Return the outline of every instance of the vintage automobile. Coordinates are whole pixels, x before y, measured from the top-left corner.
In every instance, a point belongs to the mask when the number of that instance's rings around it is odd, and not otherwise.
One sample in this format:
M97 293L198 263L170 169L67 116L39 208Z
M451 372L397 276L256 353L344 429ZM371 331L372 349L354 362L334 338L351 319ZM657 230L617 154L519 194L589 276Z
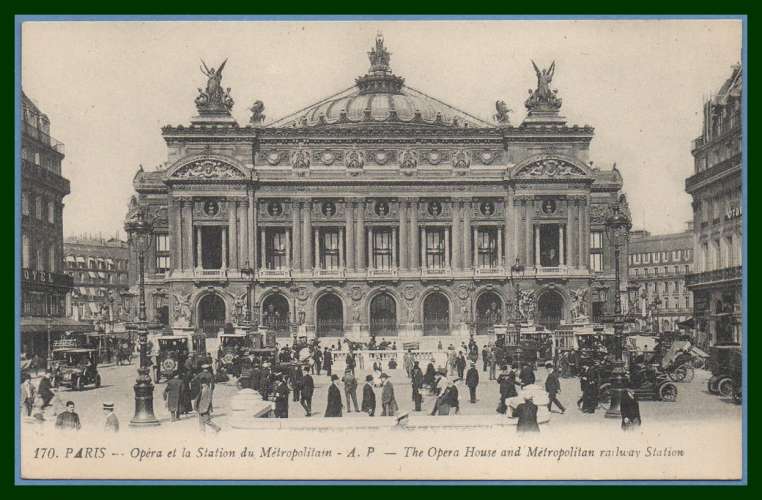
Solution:
M155 373L155 383L158 383L162 378L167 379L171 378L177 373L183 369L185 362L189 355L189 341L188 337L182 336L164 335L155 339L158 346L157 361L154 367Z
M219 340L219 347L217 355L218 367L223 369L226 373L239 378L241 371L241 360L247 350L252 349L251 339L245 334L234 334L221 334L218 336Z
M625 387L634 391L636 395L639 399L648 399L669 402L674 402L677 400L678 392L677 386L670 380L668 374L657 364L635 364L630 367L629 372L625 378ZM610 401L612 385L608 381L600 385L599 394L599 401L606 405Z
M665 351L661 360L661 367L668 375L671 380L678 382L691 382L695 375L693 363L693 355L691 351L691 344L689 341L677 340L672 342L668 349Z
M707 362L712 373L707 386L709 392L713 394L718 394L724 397L732 397L735 402L740 403L742 399L742 350L740 345L736 344L728 344L724 345L715 345L710 350L710 360Z
M51 382L54 387L63 386L69 387L73 390L83 390L86 385L92 384L97 388L101 386L101 377L97 369L97 352L95 349L75 347L66 347L64 348L57 348L52 351L52 355L51 368L52 378Z

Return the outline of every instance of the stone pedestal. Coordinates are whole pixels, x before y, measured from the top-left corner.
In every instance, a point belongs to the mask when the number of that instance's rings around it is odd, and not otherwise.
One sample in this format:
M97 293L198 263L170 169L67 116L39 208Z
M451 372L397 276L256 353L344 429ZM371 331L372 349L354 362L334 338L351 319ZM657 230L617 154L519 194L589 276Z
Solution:
M172 334L175 336L192 336L195 331L195 329L191 327L186 326L184 327L173 326L172 330Z

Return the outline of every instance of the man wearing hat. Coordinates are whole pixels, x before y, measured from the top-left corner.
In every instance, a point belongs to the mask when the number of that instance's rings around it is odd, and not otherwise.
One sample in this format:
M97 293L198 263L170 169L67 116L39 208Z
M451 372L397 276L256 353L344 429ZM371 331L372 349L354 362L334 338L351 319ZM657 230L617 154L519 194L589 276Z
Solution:
M423 386L423 374L418 361L413 361L413 365L410 373L412 388L412 395L415 411L421 411L422 396L420 392Z
M524 397L524 403L519 404L513 411L513 417L518 417L517 432L538 432L540 431L537 418L538 407L533 402L533 396L528 392Z
M381 378L383 386L382 393L382 416L394 416L398 410L398 406L394 394L394 389L389 377L386 373L382 373Z
M308 366L304 366L304 374L302 378L302 383L300 395L300 402L305 411L305 416L311 416L311 405L314 392L314 381L309 372L311 368Z
M79 431L81 428L80 420L78 415L75 411L75 405L73 401L66 401L66 410L58 414L55 426L56 430L75 431Z
M325 413L325 417L342 417L342 408L341 393L338 387L339 377L334 373L331 377L331 383L328 390L327 405Z
M119 421L117 417L114 412L114 404L111 402L103 403L103 410L106 417L104 429L107 432L112 432L116 433L119 432Z
M507 365L501 366L501 372L497 378L497 382L499 385L500 398L497 410L498 413L505 414L507 410L505 400L512 397L515 397L517 394L515 386L515 378L508 371Z
M363 395L361 407L361 411L368 414L370 417L374 416L376 408L376 400L375 393L373 387L373 375L368 374L365 380L366 382L363 388Z
M469 370L466 374L465 383L469 390L470 396L470 402L475 405L476 401L476 390L479 383L479 374L475 362L471 362Z
M348 366L341 381L344 383L345 397L347 404L347 413L351 412L352 403L354 404L355 412L359 412L359 408L357 402L357 381L352 370Z
M275 377L275 408L274 413L276 418L288 418L289 390L282 374L277 374Z

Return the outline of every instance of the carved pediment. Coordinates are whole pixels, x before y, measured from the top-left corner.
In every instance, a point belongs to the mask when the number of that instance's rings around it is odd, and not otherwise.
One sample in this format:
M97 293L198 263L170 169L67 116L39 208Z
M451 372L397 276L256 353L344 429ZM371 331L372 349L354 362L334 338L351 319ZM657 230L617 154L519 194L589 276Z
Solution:
M532 179L536 178L553 179L567 179L588 177L589 175L585 169L571 161L554 156L546 156L533 159L523 164L518 166L512 176L515 178L527 178Z
M246 175L241 169L222 159L214 157L198 157L181 165L173 170L169 176L172 179L203 180L241 180L246 179Z

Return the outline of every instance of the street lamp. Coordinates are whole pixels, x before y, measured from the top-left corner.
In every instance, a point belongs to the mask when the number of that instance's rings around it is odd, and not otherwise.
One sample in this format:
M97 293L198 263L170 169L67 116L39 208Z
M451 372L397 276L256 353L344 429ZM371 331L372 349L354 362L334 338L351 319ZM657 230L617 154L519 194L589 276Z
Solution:
M628 217L620 212L619 203L612 205L611 214L606 218L605 225L609 241L613 245L615 261L614 266L615 274L614 313L604 316L604 321L613 325L616 340L615 345L616 350L614 366L611 377L611 399L610 406L605 415L608 418L621 418L620 405L626 377L624 354L624 326L630 319L629 315L622 315L620 284L620 248L626 244L632 224Z
M154 414L153 405L153 392L154 388L149 373L147 354L147 324L145 298L144 267L144 255L151 243L152 225L150 221L145 220L145 215L142 209L138 208L125 223L125 229L129 236L130 241L138 253L139 289L139 303L138 326L140 360L136 382L134 386L135 400L135 414L130 422L131 426L139 427L156 426L160 424Z
M514 273L520 273L524 276L525 267L520 263L520 259L517 257L514 264L510 268L511 275L510 276L515 289L514 308L513 317L514 315L514 321L516 325L520 325L520 311L519 304L520 286L518 281L514 281Z
M252 325L251 304L251 300L252 290L254 283L254 277L255 273L254 269L250 265L248 259L242 269L241 267L241 274L245 276L248 280L247 285L246 308L244 319L247 326L256 326Z

